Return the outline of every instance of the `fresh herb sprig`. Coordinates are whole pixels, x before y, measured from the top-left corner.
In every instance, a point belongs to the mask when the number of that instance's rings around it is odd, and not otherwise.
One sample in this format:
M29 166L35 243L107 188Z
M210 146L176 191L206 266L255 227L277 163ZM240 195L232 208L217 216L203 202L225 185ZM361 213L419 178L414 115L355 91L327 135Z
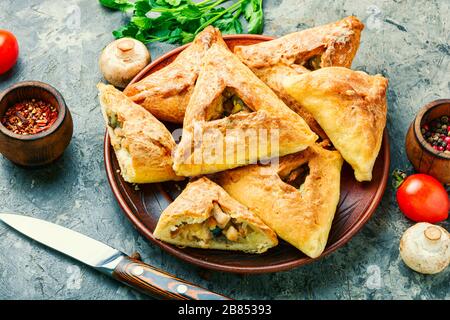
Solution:
M243 33L244 29L241 22L241 15L247 22L246 32L254 34L262 33L264 20L262 0L204 0L198 3L191 0L138 0L134 3L127 0L98 0L102 5L114 10L134 12L129 23L114 31L113 34L116 38L131 37L145 43L157 42L180 43L187 43L192 41L196 35L209 25L217 27L225 34L236 34Z

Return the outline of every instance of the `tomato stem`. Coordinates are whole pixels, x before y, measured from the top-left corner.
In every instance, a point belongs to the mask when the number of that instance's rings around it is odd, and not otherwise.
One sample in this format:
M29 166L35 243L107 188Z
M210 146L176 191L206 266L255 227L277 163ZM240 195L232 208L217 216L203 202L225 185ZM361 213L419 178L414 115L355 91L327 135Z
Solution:
M392 178L393 178L392 184L395 189L398 189L404 181L406 179L407 175L405 172L399 169L395 169L392 174Z

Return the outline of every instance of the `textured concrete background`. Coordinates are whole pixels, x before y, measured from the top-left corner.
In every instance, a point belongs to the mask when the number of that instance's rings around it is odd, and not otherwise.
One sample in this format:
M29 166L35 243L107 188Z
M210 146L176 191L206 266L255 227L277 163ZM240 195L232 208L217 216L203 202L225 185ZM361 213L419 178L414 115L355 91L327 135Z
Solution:
M388 189L375 215L350 243L333 254L314 264L283 273L252 276L242 276L208 272L179 261L148 242L136 232L118 207L107 182L103 162L103 124L99 110L95 85L101 78L97 65L99 51L112 40L111 30L121 25L126 18L124 14L105 10L94 0L41 1L37 0L1 0L0 5L0 28L9 29L17 35L21 49L19 62L12 72L0 78L0 91L21 80L40 80L51 84L62 92L73 115L75 128L73 140L64 156L51 166L34 170L19 168L0 156L0 210L17 212L59 223L106 242L128 253L139 251L147 262L206 287L236 298L259 299L450 299L450 270L435 276L423 276L411 271L401 262L398 252L399 237L410 224L399 212L392 189ZM353 67L372 73L381 73L390 79L388 127L391 138L392 168L411 169L404 152L404 137L409 124L420 107L431 100L450 97L450 65L449 24L450 4L449 0L385 0L347 0L325 1L265 0L265 35L280 35L337 20L354 13L366 24L361 45ZM145 297L72 260L39 245L0 225L0 299L140 299ZM154 58L171 49L170 45L154 44L149 47Z

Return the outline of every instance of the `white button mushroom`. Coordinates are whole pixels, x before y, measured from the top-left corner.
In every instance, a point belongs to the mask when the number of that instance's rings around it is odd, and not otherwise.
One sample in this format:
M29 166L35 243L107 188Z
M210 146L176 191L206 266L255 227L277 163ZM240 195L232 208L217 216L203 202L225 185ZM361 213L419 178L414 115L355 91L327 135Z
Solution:
M146 46L140 41L130 38L123 38L112 42L103 50L99 60L100 69L104 77L108 82L117 87L122 88L126 87L131 80L151 61L151 56Z
M400 254L405 264L415 271L426 274L434 274L442 271L450 264L450 234L442 227L423 222L422 223L418 223L406 230L401 239L400 244Z

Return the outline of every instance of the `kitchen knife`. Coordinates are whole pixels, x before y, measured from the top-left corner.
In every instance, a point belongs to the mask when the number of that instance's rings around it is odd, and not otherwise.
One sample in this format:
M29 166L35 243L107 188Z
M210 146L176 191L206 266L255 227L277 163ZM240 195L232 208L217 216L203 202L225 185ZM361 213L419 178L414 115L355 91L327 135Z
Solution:
M209 291L167 273L128 256L122 252L89 237L64 227L35 218L13 214L0 213L0 220L25 235L51 248L69 256L121 282L146 294L163 299L190 300L229 300L229 298Z

